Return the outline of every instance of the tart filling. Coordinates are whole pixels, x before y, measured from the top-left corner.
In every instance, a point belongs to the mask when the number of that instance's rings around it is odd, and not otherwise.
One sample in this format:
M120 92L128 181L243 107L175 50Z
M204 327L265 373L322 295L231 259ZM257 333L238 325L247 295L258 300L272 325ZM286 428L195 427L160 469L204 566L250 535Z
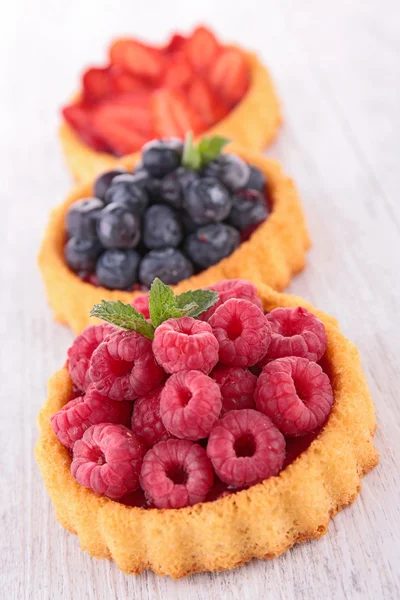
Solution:
M51 395L40 416L41 437L36 448L38 460L61 522L79 534L83 547L96 556L113 556L123 571L138 572L147 567L177 577L200 570L230 568L254 557L272 557L299 541L325 533L330 516L358 495L360 476L375 466L378 457L371 441L375 425L373 408L354 347L340 335L334 320L300 305L300 299L277 294L265 286L256 287L245 281L221 282L214 288L176 296L157 279L152 286L149 303L151 322L132 307L105 301L92 311L111 325L94 325L77 338L69 352L67 368L56 375L51 386Z
M299 200L293 182L284 176L278 164L274 161L229 145L227 154L218 154L223 138L206 138L196 146L192 142L185 145L186 156L176 141L150 143L143 151L144 164L124 160L125 171L113 170L98 177L95 182L76 189L62 206L54 211L42 245L39 261L50 301L58 319L69 324L79 333L88 323L88 315L92 306L103 298L130 301L138 289L148 286L155 275L169 284L178 284L179 291L214 283L222 278L250 277L267 282L276 288L283 288L290 282L291 276L303 268L309 241ZM164 159L153 161L164 154Z
M260 224L267 219L270 211L268 188L263 171L247 163L236 154L220 154L227 140L219 137L204 138L195 146L189 134L185 144L175 138L151 141L142 148L142 161L133 173L115 170L104 173L97 178L94 184L94 197L80 199L69 207L65 225L68 238L64 252L67 265L82 279L109 289L147 289L156 276L167 284L175 284L216 264L233 253L243 240L248 239Z
M80 93L62 110L63 122L60 133L67 160L75 176L81 180L114 165L117 157L129 155L140 150L144 143L156 137L173 136L183 138L190 129L197 135L205 132L232 137L241 143L259 150L273 139L281 120L278 100L268 73L256 56L232 45L224 46L207 27L199 26L187 37L175 34L164 47L154 47L132 38L116 39L109 48L109 63L102 67L89 68L82 76Z
M242 100L250 85L251 72L245 53L239 49L222 45L210 30L202 26L197 28L187 37L175 34L163 49L147 45L133 38L117 39L109 48L109 63L103 67L89 68L82 76L82 88L80 99L64 107L62 113L65 120L77 135L81 141L94 150L120 156L136 152L148 141L156 136L165 137L169 136L184 137L189 129L197 135L210 128L223 119Z

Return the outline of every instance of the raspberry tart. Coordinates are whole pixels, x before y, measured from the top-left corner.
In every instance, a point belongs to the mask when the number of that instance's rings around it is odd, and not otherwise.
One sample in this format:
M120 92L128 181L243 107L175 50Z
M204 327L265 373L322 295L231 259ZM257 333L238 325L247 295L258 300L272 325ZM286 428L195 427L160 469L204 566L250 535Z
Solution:
M278 289L286 287L292 276L304 267L306 252L310 243L300 202L293 181L286 177L276 161L237 147L233 144L224 147L226 140L220 137L204 138L196 145L189 134L184 144L177 139L155 140L143 146L140 163L125 161L123 169L108 171L98 176L94 181L77 187L60 207L53 211L40 252L39 263L47 290L48 299L57 320L66 323L79 333L89 324L89 314L92 306L104 299L146 303L144 295L155 276L180 291L206 286L224 278L250 278L256 281L263 281Z
M78 535L82 547L96 558L112 558L123 571L136 574L148 569L177 578L199 571L214 571L236 567L254 558L274 558L296 543L326 534L330 518L358 496L361 478L379 462L372 440L376 425L373 406L356 349L341 333L335 320L311 307L295 296L283 295L262 284L257 287L248 281L222 281L210 288L174 295L173 290L156 279L151 286L148 308L150 319L131 306L118 301L102 301L91 313L109 324L90 325L75 341L68 354L67 365L50 379L48 398L38 417L40 434L35 453L60 524Z
M154 47L132 38L117 39L110 45L108 65L87 69L82 77L80 93L62 111L63 121L60 132L61 142L68 166L77 180L85 180L115 166L121 156L132 156L148 141L155 137L183 137L190 129L197 135L204 133L229 137L250 148L261 150L274 138L281 120L279 105L269 74L256 55L238 47L223 45L208 28L200 26L186 37L176 33L164 47Z

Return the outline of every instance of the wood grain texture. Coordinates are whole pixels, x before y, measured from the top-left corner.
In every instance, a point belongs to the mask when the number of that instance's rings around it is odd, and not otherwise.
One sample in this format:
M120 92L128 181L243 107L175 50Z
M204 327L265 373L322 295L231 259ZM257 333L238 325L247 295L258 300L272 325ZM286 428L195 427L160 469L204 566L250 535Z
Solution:
M398 80L400 48L400 13L397 0L337 0L333 3L319 0L249 0L239 6L227 0L180 3L176 0L150 2L143 6L123 0L116 5L112 0L56 3L44 0L39 4L23 0L7 4L0 23L0 163L1 167L0 277L0 383L2 406L0 421L0 506L1 528L0 598L46 600L120 600L131 599L196 600L212 598L235 600L281 599L396 599L400 597L400 533L399 492L400 410L398 402L400 338L399 278L400 224L398 147L400 136L400 86ZM298 546L272 562L253 562L233 572L199 575L177 582L148 573L137 578L124 576L111 563L94 560L80 551L78 541L58 526L33 457L33 446L37 436L34 420L44 397L46 378L62 364L73 334L52 322L36 267L36 251L50 208L64 197L70 183L62 163L56 139L57 109L76 86L77 76L85 63L103 61L105 41L113 35L131 32L162 41L166 27L186 29L198 21L208 21L227 39L233 39L257 50L271 67L283 104L286 123L270 154L280 159L299 185L314 242L307 270L292 283L291 289L338 318L346 335L359 346L376 407L379 427L376 438L382 464L364 480L362 492L356 503L335 517L325 538Z

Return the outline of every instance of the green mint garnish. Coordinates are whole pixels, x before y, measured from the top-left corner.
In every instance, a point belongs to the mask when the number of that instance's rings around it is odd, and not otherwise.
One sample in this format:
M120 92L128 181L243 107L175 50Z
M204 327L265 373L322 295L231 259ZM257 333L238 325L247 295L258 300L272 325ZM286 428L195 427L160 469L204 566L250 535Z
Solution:
M186 136L182 161L183 166L185 166L193 170L198 170L206 165L220 155L223 148L230 140L221 136L203 137L196 146L193 141L193 135L190 131Z
M201 156L202 166L204 166L216 158L220 155L223 148L228 144L230 140L226 138L219 136L214 136L209 138L205 137L201 139L198 145L198 149Z
M182 159L182 165L189 168L193 170L199 170L202 164L201 155L198 149L193 142L193 136L192 132L188 132L186 136L183 154Z
M179 308L184 308L189 316L194 317L198 317L214 305L218 299L218 293L208 290L200 290L188 291L183 293L175 297L176 302Z
M174 297L172 289L156 278L151 287L149 304L151 320L155 327L159 326L162 322L170 318L178 318L184 316L190 316L195 317L200 315L214 305L218 298L218 293L207 290L201 290L189 291Z
M91 311L90 315L101 319L124 329L135 331L151 340L154 338L154 326L145 319L143 315L137 312L131 305L122 303L121 301L108 301L102 300L100 304L95 305Z
M125 304L120 301L110 301L102 300L100 304L94 306L90 314L121 328L135 331L151 340L154 338L154 330L164 321L171 318L179 318L185 316L197 317L214 305L218 299L218 293L208 290L200 290L188 291L174 297L173 290L162 282L157 277L153 282L150 290L149 305L151 324L129 304Z

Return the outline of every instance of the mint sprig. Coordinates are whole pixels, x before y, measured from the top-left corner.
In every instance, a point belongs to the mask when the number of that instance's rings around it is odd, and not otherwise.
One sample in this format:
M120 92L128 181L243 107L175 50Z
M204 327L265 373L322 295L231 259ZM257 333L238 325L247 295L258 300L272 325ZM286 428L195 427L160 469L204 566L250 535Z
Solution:
M218 293L208 290L200 290L188 291L183 293L175 297L176 302L178 307L187 311L186 314L192 317L198 317L214 305L218 299Z
M219 156L222 150L230 140L221 136L203 137L197 145L194 144L192 132L188 132L186 136L182 161L182 165L195 171L200 169Z
M193 170L197 170L201 168L202 164L201 154L198 148L194 145L192 132L188 132L186 136L183 153L182 160L182 165Z
M110 301L102 300L100 304L95 305L91 311L90 315L101 319L121 328L135 331L151 340L154 338L154 326L145 319L143 315L135 310L131 305L122 303L121 301Z
M170 318L178 318L184 316L190 316L195 317L200 315L214 305L218 298L218 294L209 290L202 290L188 291L177 296L174 296L172 289L156 277L151 287L149 304L151 321L155 327L159 326L162 322Z
M129 304L125 304L120 301L110 301L102 300L100 304L94 306L90 314L123 329L132 330L152 340L154 336L155 329L164 321L171 318L179 318L185 316L197 317L214 305L218 299L218 293L208 290L191 290L175 296L172 289L163 283L160 279L156 278L151 286L149 298L149 306L151 323L147 320Z

